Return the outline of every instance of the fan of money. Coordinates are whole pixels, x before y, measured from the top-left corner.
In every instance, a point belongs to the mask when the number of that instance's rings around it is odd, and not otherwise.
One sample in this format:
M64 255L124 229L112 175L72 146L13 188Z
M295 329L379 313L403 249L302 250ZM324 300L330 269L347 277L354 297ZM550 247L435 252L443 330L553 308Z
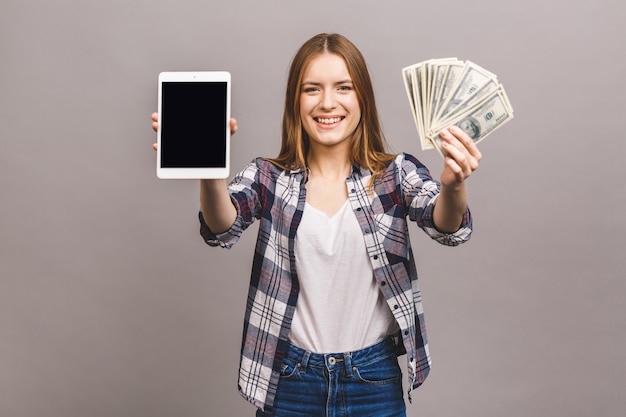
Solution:
M428 60L403 68L403 78L423 150L435 148L443 155L440 145L441 141L438 134L443 129L453 126L457 126L467 133L476 143L513 118L513 109L503 87L494 74L470 61L461 61L455 58L441 58Z

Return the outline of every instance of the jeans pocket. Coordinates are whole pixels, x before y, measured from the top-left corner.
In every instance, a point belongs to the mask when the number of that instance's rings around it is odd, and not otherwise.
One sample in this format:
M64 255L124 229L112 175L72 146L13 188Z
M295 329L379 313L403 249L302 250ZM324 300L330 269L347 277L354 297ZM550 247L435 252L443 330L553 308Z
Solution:
M396 357L395 355L383 356L377 360L361 365L357 365L353 366L356 380L363 383L371 385L385 385L400 382L402 377L402 373Z
M292 360L294 359L284 358L281 365L280 376L281 379L290 379L294 377L297 373L301 366L299 362Z

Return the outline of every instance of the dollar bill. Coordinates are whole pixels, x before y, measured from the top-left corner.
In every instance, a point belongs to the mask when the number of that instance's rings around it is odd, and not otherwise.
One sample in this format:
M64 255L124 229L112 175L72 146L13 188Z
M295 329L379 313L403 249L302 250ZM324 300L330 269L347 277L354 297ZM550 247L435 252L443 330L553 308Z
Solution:
M458 80L452 88L451 94L446 99L441 108L439 113L432 118L441 119L451 112L462 103L470 98L485 85L491 81L497 80L495 75L479 66L471 62L467 62Z
M425 146L435 146L425 138L424 122L422 118L421 94L419 91L420 86L417 81L419 76L417 72L422 67L418 64L417 66L411 66L403 69L403 79L405 84L405 88L411 105L412 112L415 122L422 149L426 149Z
M443 58L424 61L402 69L404 83L423 151L435 148L442 154L438 132L453 125L457 125L469 133L476 143L513 117L513 110L504 88L493 73L470 61L462 61L455 58ZM475 116L484 118L475 123ZM476 134L473 125L481 133Z
M420 140L421 148L426 150L435 148L433 144L426 136L426 133L429 129L432 116L438 108L439 103L446 94L443 90L449 88L464 65L463 62L454 57L426 61L403 68L403 80ZM439 81L432 82L433 78Z
M438 89L439 91L438 97L436 99L434 114L438 114L443 104L450 95L452 87L456 85L458 78L461 74L464 67L464 65L462 61L449 62L451 63L446 64L446 69L445 74L442 81L442 86Z
M443 129L452 126L456 126L461 129L476 143L478 143L498 128L508 122L513 118L513 111L504 89L500 88L490 94L481 101L468 109L465 113L461 113L447 123L435 126L428 132L427 136L432 142L440 153L444 155L441 146L441 139L438 133Z
M498 83L496 79L490 79L473 93L474 94L468 96L463 100L453 104L451 102L447 111L440 113L443 115L436 119L437 125L442 125L449 124L450 119L454 118L458 114L466 112L470 108L476 105L481 100L495 91L503 89L502 85Z

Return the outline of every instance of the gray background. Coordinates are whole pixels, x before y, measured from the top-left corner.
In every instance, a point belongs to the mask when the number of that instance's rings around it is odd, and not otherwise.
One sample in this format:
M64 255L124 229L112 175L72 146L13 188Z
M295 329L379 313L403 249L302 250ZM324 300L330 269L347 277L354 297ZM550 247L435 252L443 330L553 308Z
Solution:
M420 270L434 368L426 384L417 391L409 416L623 416L626 412L626 349L625 260L626 209L624 129L626 58L624 51L626 13L619 0L431 1L254 1L2 0L0 12L0 417L251 416L255 410L237 395L236 378L243 313L256 227L231 252L205 246L197 232L198 182L156 179L150 113L156 109L157 73L166 70L229 70L233 77L233 112L241 126L232 143L232 165L236 171L255 156L274 156L278 149L283 93L289 61L302 42L320 31L345 33L362 50L370 66L386 134L393 150L415 153L438 177L442 163L437 153L420 151L400 68L426 59L451 56L472 60L497 74L509 93L517 118L480 144L485 159L468 184L476 229L471 243L454 249L438 246L416 228L410 230Z

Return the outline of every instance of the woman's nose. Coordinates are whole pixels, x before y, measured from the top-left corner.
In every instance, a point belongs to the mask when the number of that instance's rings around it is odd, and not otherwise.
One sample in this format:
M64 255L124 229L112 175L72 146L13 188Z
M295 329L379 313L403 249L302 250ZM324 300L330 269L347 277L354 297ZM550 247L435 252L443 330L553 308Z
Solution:
M322 109L332 109L336 107L336 98L333 92L324 92L322 95L320 105Z

